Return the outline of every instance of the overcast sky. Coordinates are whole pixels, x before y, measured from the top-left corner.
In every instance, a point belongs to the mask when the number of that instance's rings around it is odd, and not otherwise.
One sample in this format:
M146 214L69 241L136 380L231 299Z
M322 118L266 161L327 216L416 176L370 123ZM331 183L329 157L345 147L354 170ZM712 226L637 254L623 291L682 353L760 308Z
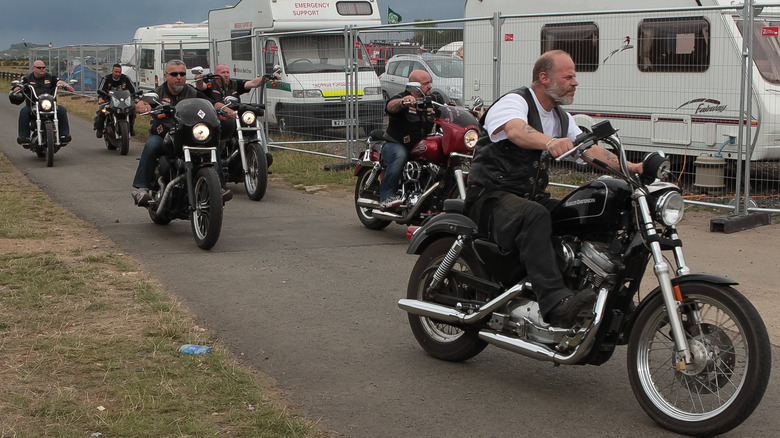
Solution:
M238 0L133 0L129 1L79 0L68 2L60 0L37 0L30 4L16 0L4 0L2 7L3 20L0 26L0 50L5 50L15 43L21 43L23 39L28 43L43 44L51 43L56 47L67 45L130 43L137 27L158 24L172 23L179 20L185 22L198 22L208 19L208 10L223 7L227 4L235 5ZM382 23L386 23L388 6L402 16L404 22L420 19L441 19L462 18L465 0L376 0L382 17Z

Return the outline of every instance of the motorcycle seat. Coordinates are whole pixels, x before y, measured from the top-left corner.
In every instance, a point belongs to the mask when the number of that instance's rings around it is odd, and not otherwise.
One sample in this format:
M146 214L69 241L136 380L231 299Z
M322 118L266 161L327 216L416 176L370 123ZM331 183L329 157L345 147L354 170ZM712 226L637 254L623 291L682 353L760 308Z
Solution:
M385 131L382 129L374 129L369 135L369 140L371 140L380 141L384 139L384 135Z
M464 212L465 201L462 199L446 199L443 204L443 211L449 213L454 213L463 214Z

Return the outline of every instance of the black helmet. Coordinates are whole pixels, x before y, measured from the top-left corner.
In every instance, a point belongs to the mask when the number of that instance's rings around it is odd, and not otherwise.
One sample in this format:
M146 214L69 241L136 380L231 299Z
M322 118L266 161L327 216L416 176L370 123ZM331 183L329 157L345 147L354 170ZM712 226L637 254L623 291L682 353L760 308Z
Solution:
M18 92L11 91L10 93L9 91L9 99L11 103L15 105L19 105L23 103L25 99L21 92L16 91Z

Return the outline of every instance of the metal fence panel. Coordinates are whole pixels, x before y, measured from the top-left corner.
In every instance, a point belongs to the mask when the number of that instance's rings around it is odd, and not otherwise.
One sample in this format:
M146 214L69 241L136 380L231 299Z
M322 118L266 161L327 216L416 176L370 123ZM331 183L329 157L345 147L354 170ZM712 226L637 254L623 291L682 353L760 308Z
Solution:
M250 79L281 65L285 79L268 83L264 91L268 136L276 146L312 150L348 160L356 157L360 141L373 129L385 127L384 102L404 84L403 76L439 50L461 60L462 75L455 78L433 78L451 103L469 106L478 96L488 104L507 91L530 83L533 63L545 49L566 49L577 62L579 86L574 104L566 108L583 124L609 119L638 160L643 152L660 149L672 154L689 201L738 208L736 200L749 193L748 207L775 212L780 192L778 165L780 158L780 107L777 91L780 81L780 40L776 30L780 24L780 5L764 6L753 25L751 47L742 50L742 7L709 7L566 14L500 15L479 19L466 19L368 27L348 27L340 30L249 35L245 33L225 41L147 45L129 45L121 46L79 46L31 51L31 59L42 58L61 75L81 65L106 75L113 61L121 60L137 71L139 81L151 88L155 80L140 68L164 61L149 56L149 49L188 60L189 64L228 64L233 78ZM749 75L742 74L746 52L756 59ZM410 62L401 67L389 66L388 61L398 54ZM92 86L84 72L78 79L84 92ZM743 82L753 82L752 94L744 91ZM256 89L246 98L255 101L261 99ZM740 130L740 121L750 115L750 124ZM746 167L741 160L751 158Z

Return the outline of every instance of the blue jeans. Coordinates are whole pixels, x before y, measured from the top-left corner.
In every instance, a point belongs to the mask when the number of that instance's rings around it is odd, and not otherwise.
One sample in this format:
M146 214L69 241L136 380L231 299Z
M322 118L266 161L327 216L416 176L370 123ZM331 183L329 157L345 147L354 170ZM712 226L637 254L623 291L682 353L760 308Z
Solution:
M383 145L381 152L381 157L385 162L387 167L383 178L380 184L380 202L384 201L397 195L397 191L402 177L403 170L409 159L410 152L407 148L400 144L388 142Z
M30 136L30 131L31 109L29 106L25 106L20 109L18 123L18 137L29 138ZM58 127L60 136L70 135L69 126L66 108L63 106L57 106Z
M133 187L138 188L151 188L153 184L155 169L158 163L159 158L164 154L163 144L164 140L162 136L154 135L150 135L143 149L137 169L133 182Z

